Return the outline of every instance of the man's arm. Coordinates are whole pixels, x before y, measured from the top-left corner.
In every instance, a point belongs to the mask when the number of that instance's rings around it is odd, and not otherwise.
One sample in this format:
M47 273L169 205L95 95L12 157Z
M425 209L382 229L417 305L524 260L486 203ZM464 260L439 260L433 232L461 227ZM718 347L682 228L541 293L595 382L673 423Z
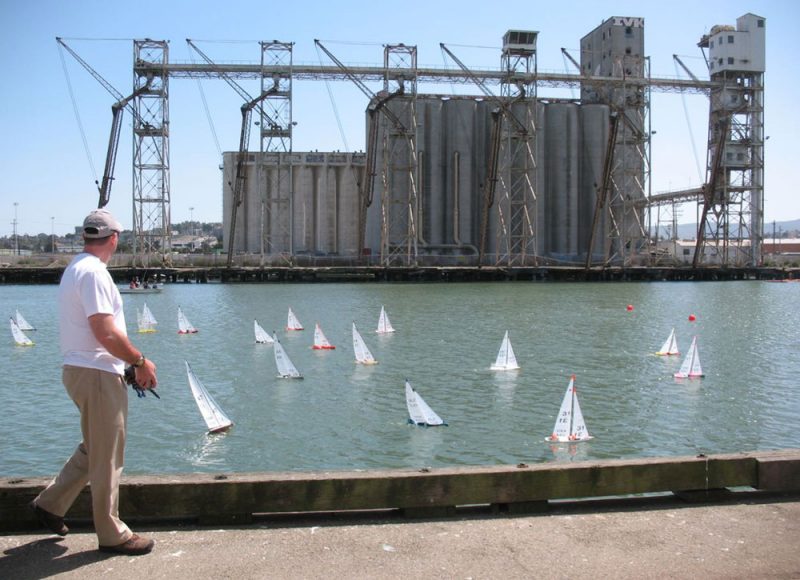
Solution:
M133 364L144 356L130 341L127 336L115 326L113 315L104 313L93 314L88 319L90 327L97 341L113 356L122 360L127 364ZM138 385L144 388L152 388L157 385L156 366L151 360L145 359L143 365L136 368L136 380Z

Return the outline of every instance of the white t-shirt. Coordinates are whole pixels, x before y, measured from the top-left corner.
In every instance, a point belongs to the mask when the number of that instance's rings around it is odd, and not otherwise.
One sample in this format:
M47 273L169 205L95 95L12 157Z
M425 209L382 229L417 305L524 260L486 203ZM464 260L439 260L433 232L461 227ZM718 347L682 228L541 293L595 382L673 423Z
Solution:
M92 315L100 313L113 315L115 324L123 333L127 334L121 296L103 261L90 253L82 253L75 257L65 270L59 287L60 336L61 350L64 364L98 369L123 375L125 365L123 361L111 355L96 339L91 330L88 319Z

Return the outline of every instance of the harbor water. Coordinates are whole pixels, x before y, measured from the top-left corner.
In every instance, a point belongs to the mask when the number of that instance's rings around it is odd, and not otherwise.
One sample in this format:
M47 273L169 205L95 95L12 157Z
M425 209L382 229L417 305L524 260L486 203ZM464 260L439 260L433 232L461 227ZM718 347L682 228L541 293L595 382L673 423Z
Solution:
M742 282L687 283L273 284L171 284L158 295L123 295L128 331L136 345L158 365L160 399L130 397L126 474L351 470L486 465L723 453L800 447L800 283ZM37 329L26 334L37 343L31 347L16 347L8 329L0 344L0 398L3 410L0 476L50 476L58 470L80 440L77 410L61 386L56 286L14 286L0 286L0 304L8 319L17 309ZM594 440L574 444L546 444L572 373L588 429ZM187 384L185 360L235 424L227 434L209 435ZM686 380L673 378L683 358L654 355L674 327L682 355L696 335L705 378ZM254 343L253 319L276 334L305 380L277 379L272 346ZM403 380L407 379L449 426L425 428L408 425ZM507 329L521 369L503 372L489 370ZM354 321L379 364L367 367L354 364L351 328ZM158 321L156 333L137 334L135 313L146 303ZM312 350L314 323L318 322L336 350ZM374 333L382 304L397 331L391 335ZM200 332L186 336L177 334L178 306ZM304 331L285 331L289 306L305 326Z

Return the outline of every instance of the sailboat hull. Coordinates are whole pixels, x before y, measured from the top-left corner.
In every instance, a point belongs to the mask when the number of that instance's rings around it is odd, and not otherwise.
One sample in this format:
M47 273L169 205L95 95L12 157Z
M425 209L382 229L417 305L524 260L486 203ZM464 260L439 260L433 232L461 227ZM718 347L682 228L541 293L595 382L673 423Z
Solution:
M552 443L576 443L584 441L588 441L594 439L593 435L580 439L576 438L566 437L551 436L544 439L545 442Z

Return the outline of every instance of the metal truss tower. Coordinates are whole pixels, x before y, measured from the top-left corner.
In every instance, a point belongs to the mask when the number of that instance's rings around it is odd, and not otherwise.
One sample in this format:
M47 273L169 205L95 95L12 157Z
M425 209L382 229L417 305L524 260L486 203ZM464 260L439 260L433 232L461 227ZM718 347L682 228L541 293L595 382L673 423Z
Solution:
M285 257L290 260L293 253L293 204L292 135L294 124L292 117L292 69L293 43L273 41L269 42L261 41L261 69L260 74L262 95L269 93L262 102L260 110L260 153L256 165L258 190L262 198L262 242L264 247L262 254ZM264 153L268 154L270 163L268 168L263 164L265 157Z
M699 229L694 261L695 267L703 262L728 266L758 266L762 264L764 147L764 79L765 19L750 13L737 19L737 26L714 26L698 45L711 51L708 60L711 79L714 84L710 100L707 170L707 181L698 207Z
M625 266L632 266L632 259L646 250L645 243L647 239L645 218L640 202L649 196L650 154L649 108L650 102L650 88L639 84L631 86L623 85L614 105L621 116L616 141L613 147L613 164L609 205L610 214L606 259L610 262L618 262ZM624 55L616 64L614 76L624 79L631 76L642 78L648 77L647 62L644 58Z
M154 255L161 254L164 261L168 263L171 247L170 191L169 164L169 106L168 73L166 69L168 62L168 45L167 41L135 40L134 45L134 92L141 91L132 102L135 112L133 123L133 207L134 261L146 268ZM137 72L142 64L148 65L148 76ZM150 87L144 88L148 82Z
M537 32L512 30L504 34L501 58L501 70L503 74L500 81L501 100L505 102L501 123L499 150L497 154L497 218L495 264L513 267L537 265L536 231L537 199L535 188L537 173L535 154L536 150L537 73L536 54Z
M418 218L420 211L418 192L419 177L418 172L416 99L417 93L417 47L400 44L395 44L384 47L384 74L383 85L385 95L399 94L404 96L393 101L391 108L393 115L399 122L390 123L385 115L380 117L385 126L383 131L381 185L381 243L380 262L384 266L401 265L412 266L417 264L419 235ZM379 121L375 117L372 122Z

